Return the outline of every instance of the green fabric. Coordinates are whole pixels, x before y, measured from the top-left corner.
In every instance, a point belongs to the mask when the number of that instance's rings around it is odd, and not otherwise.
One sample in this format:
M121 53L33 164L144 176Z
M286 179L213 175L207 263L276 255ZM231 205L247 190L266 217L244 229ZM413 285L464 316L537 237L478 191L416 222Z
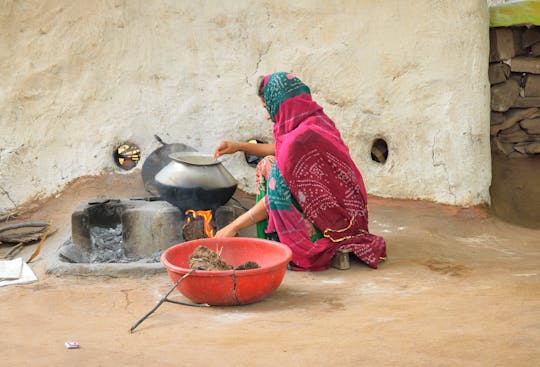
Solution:
M266 108L273 122L281 104L287 99L303 94L310 94L310 90L300 79L289 73L283 72L278 72L271 75L264 89L264 99L266 102Z
M299 211L301 212L301 208L295 199L291 194L289 189L276 163L274 164L269 174L268 181L269 183L273 178L275 186L274 190L267 190L266 195L273 195L271 200L269 200L270 204L270 210L291 210L291 204ZM268 234L264 232L267 227L267 220L264 221L257 224L257 232L259 238L268 238ZM322 233L318 228L314 226L315 232L311 239L312 243L323 237ZM260 193L257 199L259 200L264 199L265 193Z
M526 1L518 1L512 2L490 7L489 9L490 15L490 26L492 27L513 26L526 24L530 24L540 26L540 0L528 0Z
M289 188L284 178L279 169L277 164L274 164L271 169L269 175L267 182L271 184L270 189L267 189L267 193L266 193L269 197L269 210L291 210L291 204L292 196L290 192Z
M257 233L257 237L262 239L266 239L267 237L265 231L268 226L268 219L264 219L256 224ZM267 192L259 192L259 193L256 198L256 202L259 202L260 200L264 200L266 193Z

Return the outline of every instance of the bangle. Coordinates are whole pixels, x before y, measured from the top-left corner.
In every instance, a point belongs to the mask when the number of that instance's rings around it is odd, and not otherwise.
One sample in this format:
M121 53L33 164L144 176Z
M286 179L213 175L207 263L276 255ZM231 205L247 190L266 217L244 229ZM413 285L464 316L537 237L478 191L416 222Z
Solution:
M253 216L251 209L248 210L249 217L251 221L252 224L256 224L256 223Z

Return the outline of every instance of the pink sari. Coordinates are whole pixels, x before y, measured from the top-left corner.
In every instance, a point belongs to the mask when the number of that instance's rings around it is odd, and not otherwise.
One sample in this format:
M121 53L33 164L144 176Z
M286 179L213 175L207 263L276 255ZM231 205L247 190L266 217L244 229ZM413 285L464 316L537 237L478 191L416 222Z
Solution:
M270 175L267 191L267 208L269 208L269 221L267 232L277 231L280 241L290 247L293 253L293 269L298 270L320 271L330 267L332 257L339 249L349 249L361 260L373 268L377 268L380 259L386 257L386 244L383 238L368 232L367 194L361 174L350 156L349 151L333 122L324 113L322 107L312 100L310 94L303 93L283 100L274 116L274 134L276 142L276 165ZM305 224L305 218L323 233L323 237L313 242ZM292 203L292 197L297 202L299 209Z

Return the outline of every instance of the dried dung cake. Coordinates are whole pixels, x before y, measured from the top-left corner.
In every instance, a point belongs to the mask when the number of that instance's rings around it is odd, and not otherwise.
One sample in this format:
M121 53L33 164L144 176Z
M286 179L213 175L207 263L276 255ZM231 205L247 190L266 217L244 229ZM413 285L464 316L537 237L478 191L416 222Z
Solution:
M207 237L204 231L204 220L197 218L189 222L184 225L182 231L184 240L189 241L203 238L207 238Z
M257 263L253 261L249 261L235 268L229 264L221 258L220 253L213 251L205 246L198 246L189 257L189 265L191 269L212 271L233 270L231 269L240 270L254 269L260 267Z

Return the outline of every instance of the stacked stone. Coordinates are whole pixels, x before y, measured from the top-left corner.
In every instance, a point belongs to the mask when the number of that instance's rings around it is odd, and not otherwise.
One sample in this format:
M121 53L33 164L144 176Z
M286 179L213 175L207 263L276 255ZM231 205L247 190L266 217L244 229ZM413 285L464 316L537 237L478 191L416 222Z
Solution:
M540 154L540 27L536 26L526 27L502 27L490 29L490 53L489 78L491 86L491 124L490 131L494 148L509 157L526 158L536 154Z

